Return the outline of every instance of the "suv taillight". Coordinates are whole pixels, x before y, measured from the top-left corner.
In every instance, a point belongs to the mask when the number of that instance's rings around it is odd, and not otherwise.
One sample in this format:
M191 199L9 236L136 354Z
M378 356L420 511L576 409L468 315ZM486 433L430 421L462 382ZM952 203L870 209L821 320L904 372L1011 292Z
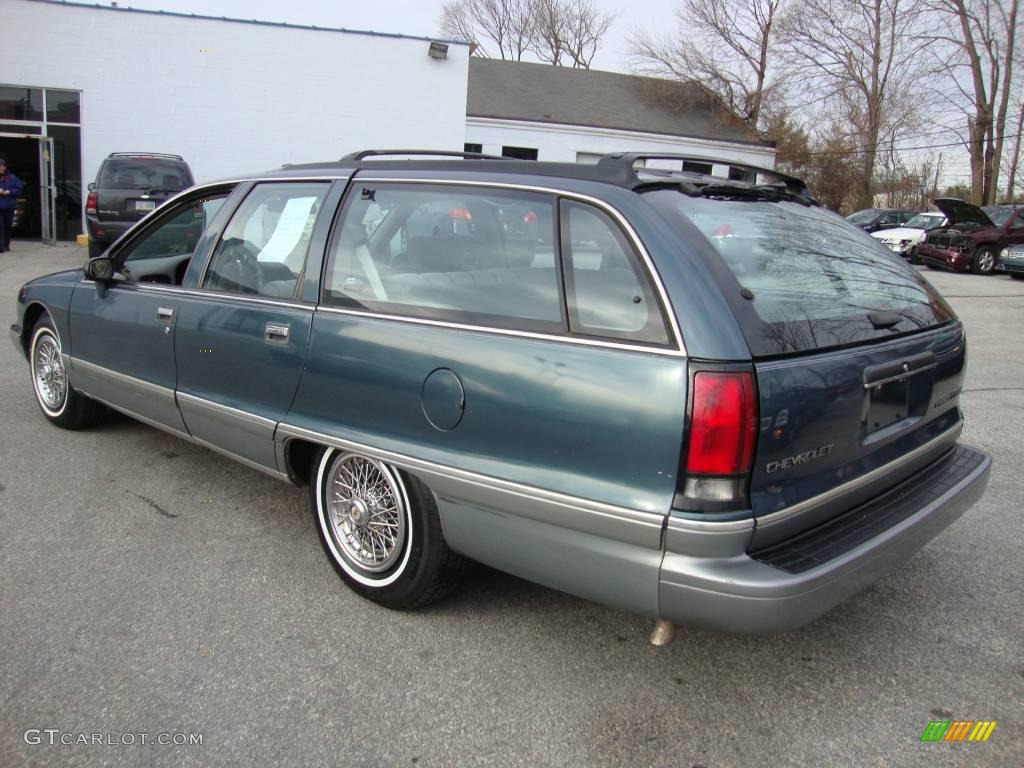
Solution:
M86 210L87 214L97 214L97 192L90 192L88 195L86 205Z
M748 508L748 485L754 454L757 419L756 391L752 373L748 371L698 371L694 374L690 424L685 462L682 471L680 492L682 497L675 504L691 511L717 512Z

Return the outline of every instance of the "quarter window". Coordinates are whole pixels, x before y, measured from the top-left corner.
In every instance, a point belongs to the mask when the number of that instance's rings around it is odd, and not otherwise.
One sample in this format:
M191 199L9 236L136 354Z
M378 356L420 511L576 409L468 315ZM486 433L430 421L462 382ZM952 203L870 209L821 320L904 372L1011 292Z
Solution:
M662 315L648 280L635 255L621 231L605 213L594 207L564 200L561 204L562 216L562 237L570 327L573 332L603 337L666 345L669 340Z
M533 193L483 191L465 187L436 188L423 185L364 185L353 188L343 216L343 223L331 249L325 285L325 302L339 306L407 316L548 332L565 332L560 283L554 248L554 199Z
M254 188L231 219L211 259L203 287L210 290L286 298L293 297L303 269L314 224L328 188L325 183L266 183Z

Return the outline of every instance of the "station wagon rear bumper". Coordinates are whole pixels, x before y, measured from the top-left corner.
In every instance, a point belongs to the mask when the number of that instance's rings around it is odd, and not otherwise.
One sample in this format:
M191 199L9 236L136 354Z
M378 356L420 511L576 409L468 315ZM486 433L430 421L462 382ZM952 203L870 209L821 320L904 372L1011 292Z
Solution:
M960 445L944 457L941 476L927 476L929 493L917 487L898 489L852 511L844 524L822 532L822 526L785 545L790 551L750 554L721 552L718 558L667 552L661 568L659 588L659 615L675 623L745 634L768 634L788 631L809 623L904 562L959 517L982 496L990 476L991 457L980 451ZM877 515L895 515L890 526L824 562L801 560L802 550L817 547L825 554L857 525L877 527Z

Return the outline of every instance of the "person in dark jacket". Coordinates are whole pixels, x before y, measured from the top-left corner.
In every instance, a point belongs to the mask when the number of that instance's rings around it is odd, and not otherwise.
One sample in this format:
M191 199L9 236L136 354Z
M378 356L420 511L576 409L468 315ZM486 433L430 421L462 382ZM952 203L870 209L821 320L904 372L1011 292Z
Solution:
M22 183L16 176L8 171L6 158L0 157L0 253L10 251L10 240L17 197L22 193Z

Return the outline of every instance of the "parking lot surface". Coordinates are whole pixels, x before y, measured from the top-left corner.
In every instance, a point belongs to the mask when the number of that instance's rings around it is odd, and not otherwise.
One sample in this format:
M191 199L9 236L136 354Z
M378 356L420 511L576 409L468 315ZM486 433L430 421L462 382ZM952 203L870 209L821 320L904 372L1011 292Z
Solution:
M320 549L305 492L124 417L114 416L95 430L73 433L48 425L33 401L27 365L5 338L0 352L0 766L129 765L174 766L706 766L1024 766L1024 281L927 272L967 325L970 369L961 402L967 418L964 439L994 455L991 484L983 500L907 564L807 628L780 637L744 638L684 629L667 649L647 645L652 621L581 600L479 566L456 596L418 613L394 613L357 597L342 585ZM13 252L0 255L0 312L6 335L18 286L31 277L83 263L83 249L15 243ZM930 720L998 720L986 743L921 743L920 737ZM202 744L155 744L178 736L201 736Z

